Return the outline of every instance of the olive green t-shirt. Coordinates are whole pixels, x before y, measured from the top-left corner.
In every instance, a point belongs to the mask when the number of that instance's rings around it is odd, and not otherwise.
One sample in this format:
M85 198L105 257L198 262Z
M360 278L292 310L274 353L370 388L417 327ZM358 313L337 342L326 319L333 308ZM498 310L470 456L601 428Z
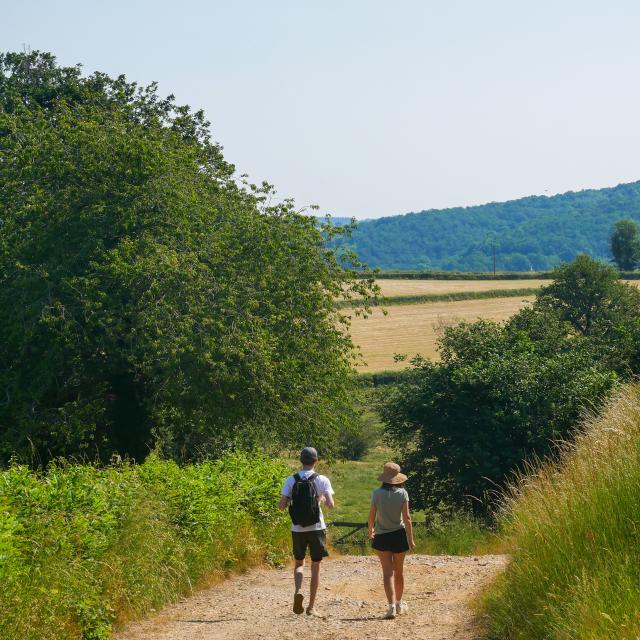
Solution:
M377 511L376 513L375 534L380 535L398 530L405 527L403 520L402 513L402 507L404 503L409 501L408 492L403 488L390 489L384 488L377 488L372 495L372 504L376 506Z

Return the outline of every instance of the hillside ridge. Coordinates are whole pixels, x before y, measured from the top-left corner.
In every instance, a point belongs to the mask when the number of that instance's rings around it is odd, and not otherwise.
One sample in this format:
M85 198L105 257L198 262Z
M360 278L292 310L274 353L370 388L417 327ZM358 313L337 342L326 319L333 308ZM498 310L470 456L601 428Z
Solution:
M508 201L469 206L427 210L361 221L350 238L341 240L339 246L355 250L362 261L371 266L386 269L425 269L471 271L490 271L493 267L493 251L495 247L497 269L507 271L542 271L551 269L561 262L570 261L581 252L606 260L610 259L609 236L613 223L623 217L640 221L640 181L599 189L587 189L550 196L534 195Z

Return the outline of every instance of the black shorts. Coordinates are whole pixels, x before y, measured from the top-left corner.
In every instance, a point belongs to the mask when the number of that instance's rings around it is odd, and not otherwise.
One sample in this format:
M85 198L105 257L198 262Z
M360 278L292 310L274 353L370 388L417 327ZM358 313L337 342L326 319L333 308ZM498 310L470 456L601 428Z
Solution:
M306 532L292 532L293 554L296 560L300 561L305 560L306 550L309 546L311 561L318 562L329 555L326 546L326 530L315 530Z
M376 534L373 539L372 544L373 549L381 551L389 551L393 553L402 553L409 550L409 546L406 531L403 527L395 531L383 534Z

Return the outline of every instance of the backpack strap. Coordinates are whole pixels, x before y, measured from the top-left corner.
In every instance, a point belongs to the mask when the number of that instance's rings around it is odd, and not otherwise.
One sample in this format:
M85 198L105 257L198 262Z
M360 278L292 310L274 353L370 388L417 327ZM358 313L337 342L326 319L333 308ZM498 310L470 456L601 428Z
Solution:
M302 481L302 479L299 473L295 473L293 477L294 479L294 483L297 483Z
M314 472L307 479L307 480L311 485L312 486L317 498L319 499L320 497L320 493L316 484L315 481L319 476L320 475Z

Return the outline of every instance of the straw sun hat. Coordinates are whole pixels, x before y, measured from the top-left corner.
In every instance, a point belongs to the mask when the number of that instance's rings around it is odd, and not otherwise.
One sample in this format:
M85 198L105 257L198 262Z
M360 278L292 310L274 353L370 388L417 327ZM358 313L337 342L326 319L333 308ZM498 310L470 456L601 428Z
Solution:
M401 484L407 481L407 475L400 473L400 466L393 462L386 462L384 465L382 474L378 477L379 481L389 484Z

